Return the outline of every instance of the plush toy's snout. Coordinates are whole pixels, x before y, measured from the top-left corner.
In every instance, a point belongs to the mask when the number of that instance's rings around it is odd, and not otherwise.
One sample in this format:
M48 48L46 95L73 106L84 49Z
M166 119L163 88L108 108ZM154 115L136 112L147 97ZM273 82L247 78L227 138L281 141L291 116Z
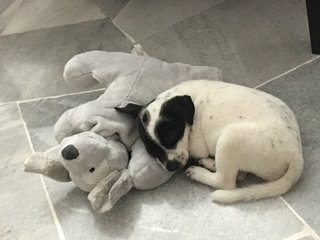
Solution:
M67 146L62 150L61 154L62 156L65 160L71 160L75 159L79 156L79 152L77 148L73 145L72 144Z

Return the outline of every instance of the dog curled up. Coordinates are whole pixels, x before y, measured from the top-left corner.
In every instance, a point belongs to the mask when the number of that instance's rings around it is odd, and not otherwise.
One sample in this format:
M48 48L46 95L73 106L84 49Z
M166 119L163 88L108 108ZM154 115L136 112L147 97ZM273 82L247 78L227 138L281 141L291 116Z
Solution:
M281 195L290 190L298 180L303 169L302 147L298 124L293 113L286 104L279 99L262 91L224 82L201 80L195 80L182 83L162 93L154 100L145 106L130 104L123 108L116 110L136 116L140 136L145 145L148 152L160 162L163 167L170 171L179 171L186 165L189 158L198 159L200 166L191 166L186 171L187 175L192 179L217 189L211 196L213 201L225 203L254 200ZM267 181L266 183L252 185L248 187L240 188L236 186L237 179L242 172L251 173Z

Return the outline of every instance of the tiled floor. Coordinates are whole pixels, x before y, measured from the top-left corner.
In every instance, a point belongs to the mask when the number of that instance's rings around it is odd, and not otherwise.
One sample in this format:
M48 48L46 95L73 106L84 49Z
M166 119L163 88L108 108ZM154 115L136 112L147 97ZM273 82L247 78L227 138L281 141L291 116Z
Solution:
M318 187L320 164L320 58L310 54L308 33L304 0L242 0L161 1L153 0L83 0L79 1L25 0L1 0L0 5L0 160L0 239L57 239L61 240L88 239L199 239L306 240L320 240L320 191ZM63 111L97 97L102 91L82 92L89 90L67 86L62 79L62 70L66 61L75 54L94 49L128 52L132 47L127 35L141 44L149 55L172 62L176 61L221 67L227 81L253 87L263 85L259 88L280 97L294 110L301 128L305 161L305 171L297 187L283 197L249 203L224 206L211 203L208 198L211 188L190 181L182 174L177 174L169 182L155 190L147 191L133 190L115 206L111 212L101 215L93 212L86 198L86 194L78 189L71 183L59 183L52 180L23 172L23 161L33 151L45 151L56 145L52 133L52 126Z

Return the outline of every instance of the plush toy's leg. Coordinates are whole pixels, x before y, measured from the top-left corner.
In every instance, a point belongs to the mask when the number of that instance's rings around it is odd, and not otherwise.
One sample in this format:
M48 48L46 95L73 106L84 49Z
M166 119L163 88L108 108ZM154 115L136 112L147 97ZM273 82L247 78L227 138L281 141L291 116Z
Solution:
M108 175L107 177L103 178L91 192L88 196L88 198L92 205L95 211L99 213L103 213L109 211L119 199L127 193L133 186L131 182L131 179L127 170L126 169L121 172L115 170Z
M44 175L53 179L57 181L66 182L71 181L68 170L66 169L58 159L54 159L50 158L44 154L42 153L35 153L35 154L26 159L24 163L24 171L27 172L38 173Z
M127 169L123 169L121 173L121 176L114 185L111 190L109 194L109 198L112 205L112 206L115 205L118 200L129 192L133 186L131 178Z

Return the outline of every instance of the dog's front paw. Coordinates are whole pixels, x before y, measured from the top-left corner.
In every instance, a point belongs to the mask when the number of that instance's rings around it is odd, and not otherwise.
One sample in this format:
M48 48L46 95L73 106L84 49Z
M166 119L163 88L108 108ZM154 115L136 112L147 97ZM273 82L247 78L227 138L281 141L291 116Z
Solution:
M199 160L199 165L213 172L217 172L216 171L215 159L211 158L204 158Z
M201 167L197 166L193 166L189 167L186 171L186 175L192 179L197 181L201 176L203 174L203 170L206 170Z

